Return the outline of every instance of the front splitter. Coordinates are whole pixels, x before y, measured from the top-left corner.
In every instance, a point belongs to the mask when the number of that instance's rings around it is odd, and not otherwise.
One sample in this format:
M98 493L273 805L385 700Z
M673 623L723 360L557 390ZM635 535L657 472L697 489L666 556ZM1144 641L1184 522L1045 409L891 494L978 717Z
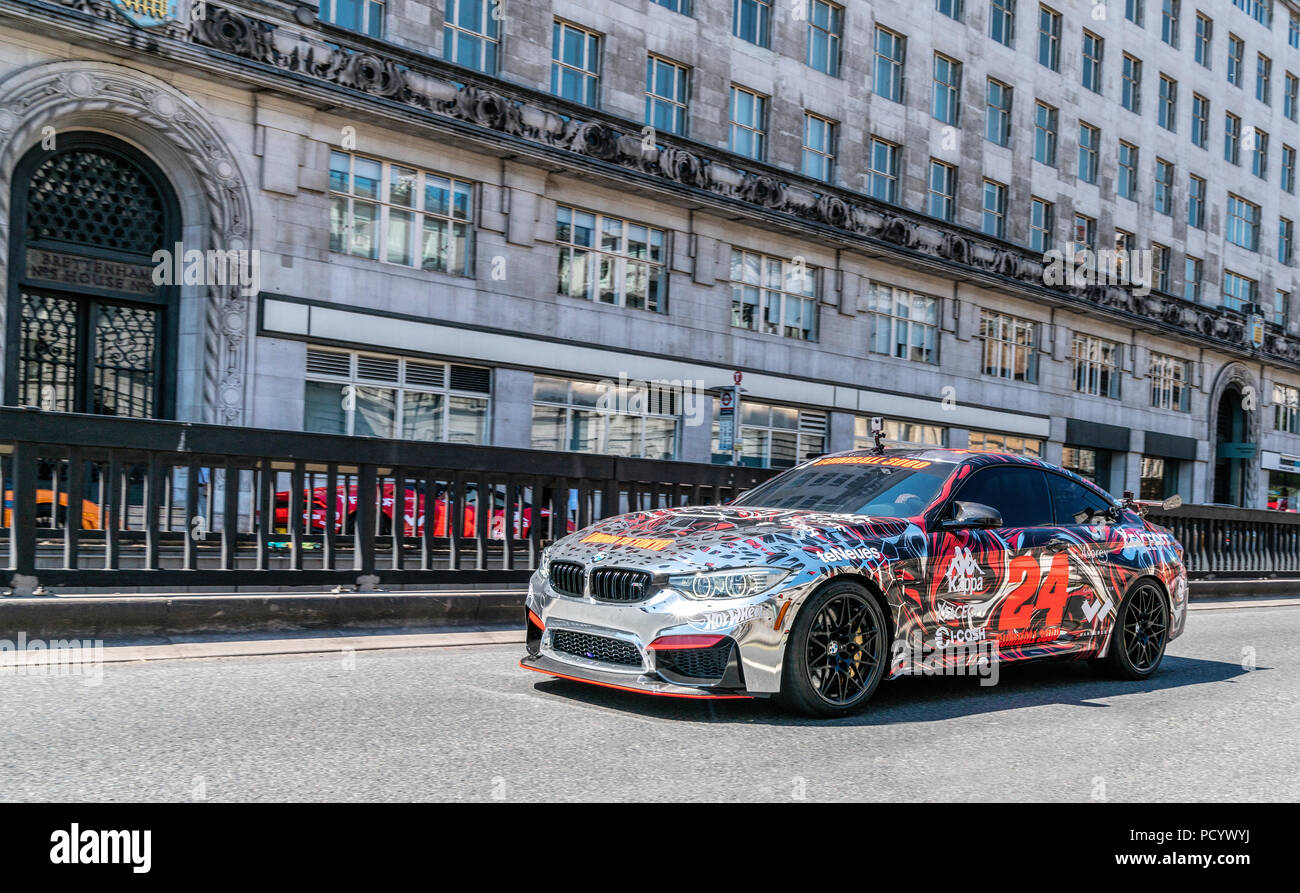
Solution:
M697 699L751 699L753 695L727 692L714 692L689 686L679 685L645 675L632 677L626 674L604 672L591 668L569 664L541 655L528 655L520 661L519 667L559 678L591 684L614 689L658 696Z

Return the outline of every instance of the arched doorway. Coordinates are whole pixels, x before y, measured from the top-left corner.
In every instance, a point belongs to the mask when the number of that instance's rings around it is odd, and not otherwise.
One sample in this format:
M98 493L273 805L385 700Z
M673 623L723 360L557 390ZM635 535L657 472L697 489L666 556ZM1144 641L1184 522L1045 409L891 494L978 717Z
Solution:
M169 417L173 414L176 329L176 287L153 284L154 251L173 248L180 239L180 212L175 194L165 175L145 155L123 141L90 131L58 134L54 148L33 148L17 163L13 177L6 347L5 403L52 410L149 418Z
M1234 383L1225 388L1219 398L1216 412L1214 480L1212 502L1244 506L1246 503L1248 470L1255 457L1256 445L1250 441L1251 429L1250 420L1241 388Z

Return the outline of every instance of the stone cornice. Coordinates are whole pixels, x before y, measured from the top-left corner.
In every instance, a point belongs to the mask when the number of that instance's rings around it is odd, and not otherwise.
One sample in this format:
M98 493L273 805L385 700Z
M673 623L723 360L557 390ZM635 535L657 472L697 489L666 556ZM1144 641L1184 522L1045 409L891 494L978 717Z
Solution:
M501 142L511 142L566 163L618 172L656 188L680 191L698 201L735 208L777 225L812 230L840 243L984 286L1029 296L1079 313L1100 313L1129 326L1164 333L1246 358L1265 358L1300 369L1300 341L1269 324L1263 350L1252 350L1246 340L1246 321L1238 314L1154 292L1143 297L1117 285L1047 286L1042 257L1016 245L716 149L694 141L663 134L643 141L641 125L524 87L493 79L429 56L329 26L304 27L271 3L249 0L258 13L208 2L206 18L143 31L130 26L108 0L0 0L0 12L35 21L64 17L93 22L91 35L165 59L203 64L213 70L264 83L268 74L298 86L313 85L364 109L367 105L411 109L420 117Z

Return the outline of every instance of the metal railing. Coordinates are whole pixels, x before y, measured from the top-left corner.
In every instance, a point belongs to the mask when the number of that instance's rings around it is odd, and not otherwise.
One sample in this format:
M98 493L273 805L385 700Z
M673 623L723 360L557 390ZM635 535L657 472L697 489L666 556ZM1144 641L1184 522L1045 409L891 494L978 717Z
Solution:
M427 443L0 408L0 491L5 499L0 525L0 553L10 571L0 583L16 579L26 586L105 587L280 586L523 583L547 543L601 518L622 512L692 504L718 504L774 474L762 469L442 443Z

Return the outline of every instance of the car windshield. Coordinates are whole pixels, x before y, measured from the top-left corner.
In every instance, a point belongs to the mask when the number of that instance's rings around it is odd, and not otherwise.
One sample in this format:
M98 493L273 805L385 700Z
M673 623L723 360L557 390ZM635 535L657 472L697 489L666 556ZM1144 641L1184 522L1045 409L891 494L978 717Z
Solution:
M743 494L731 504L741 506L807 510L903 518L917 516L930 504L953 469L951 464L884 456L846 456L824 458L786 472Z

